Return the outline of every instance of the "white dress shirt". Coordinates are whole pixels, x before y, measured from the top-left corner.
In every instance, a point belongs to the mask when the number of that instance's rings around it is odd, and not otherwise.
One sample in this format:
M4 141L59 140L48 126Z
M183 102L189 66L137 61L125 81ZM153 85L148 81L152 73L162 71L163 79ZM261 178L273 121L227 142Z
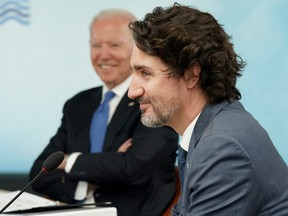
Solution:
M187 152L188 152L190 142L191 138L193 132L197 121L199 117L201 112L196 116L196 117L190 124L186 129L184 132L182 137L181 138L180 145L182 148L183 149Z

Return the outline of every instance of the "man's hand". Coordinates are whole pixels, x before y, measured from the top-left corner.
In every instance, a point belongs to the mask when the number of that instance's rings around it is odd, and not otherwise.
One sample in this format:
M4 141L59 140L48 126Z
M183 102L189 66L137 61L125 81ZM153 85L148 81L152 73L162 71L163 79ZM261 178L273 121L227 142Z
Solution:
M123 153L127 152L127 151L132 144L132 138L130 138L127 140L119 147L117 152L121 152ZM63 161L57 168L58 169L65 170L66 165L68 156L70 155L66 154L65 155Z
M62 162L57 168L58 169L65 170L65 168L67 161L68 156L66 153Z
M132 138L130 138L127 140L119 147L117 152L122 152L123 153L127 152L127 151L132 144Z

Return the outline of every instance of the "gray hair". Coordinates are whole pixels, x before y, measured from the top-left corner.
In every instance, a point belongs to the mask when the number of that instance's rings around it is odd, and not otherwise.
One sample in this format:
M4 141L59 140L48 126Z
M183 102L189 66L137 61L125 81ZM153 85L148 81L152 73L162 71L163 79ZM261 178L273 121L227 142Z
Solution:
M100 11L98 14L96 14L92 20L92 21L89 28L91 33L93 23L98 19L100 18L117 17L124 17L129 19L131 23L137 20L137 17L129 11L122 9L115 8L113 9L108 9Z

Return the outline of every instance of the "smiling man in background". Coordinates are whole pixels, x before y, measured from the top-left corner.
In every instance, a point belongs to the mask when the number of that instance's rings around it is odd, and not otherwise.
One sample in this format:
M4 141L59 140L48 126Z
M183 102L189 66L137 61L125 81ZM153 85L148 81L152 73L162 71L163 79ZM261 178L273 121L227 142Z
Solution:
M168 205L175 193L175 173L174 166L178 141L178 135L170 128L166 127L155 129L148 128L142 124L140 118L141 114L137 101L128 98L127 92L131 79L130 59L133 43L131 32L128 27L129 23L137 19L128 11L112 9L100 12L93 20L91 26L91 61L96 72L105 85L80 92L65 103L61 125L56 133L51 139L49 144L35 161L30 173L31 178L37 175L41 168L44 160L52 153L56 151L63 151L66 155L65 160L56 171L47 174L44 178L40 178L33 186L34 190L57 200L68 203L91 202L112 202L112 206L117 208L118 216L160 216ZM106 117L106 122L103 127L102 122Z

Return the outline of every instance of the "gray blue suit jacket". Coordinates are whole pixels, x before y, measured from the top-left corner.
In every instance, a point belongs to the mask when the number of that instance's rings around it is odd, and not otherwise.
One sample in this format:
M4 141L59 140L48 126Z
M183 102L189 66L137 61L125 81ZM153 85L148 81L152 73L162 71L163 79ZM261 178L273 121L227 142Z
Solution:
M267 133L253 117L244 108L238 100L231 103L226 101L216 105L209 105L204 108L197 122L192 135L188 152L181 161L183 151L179 150L179 155L180 159L179 164L182 192L181 198L173 210L173 215L214 216L284 216L288 216L288 171L287 166L275 148Z

